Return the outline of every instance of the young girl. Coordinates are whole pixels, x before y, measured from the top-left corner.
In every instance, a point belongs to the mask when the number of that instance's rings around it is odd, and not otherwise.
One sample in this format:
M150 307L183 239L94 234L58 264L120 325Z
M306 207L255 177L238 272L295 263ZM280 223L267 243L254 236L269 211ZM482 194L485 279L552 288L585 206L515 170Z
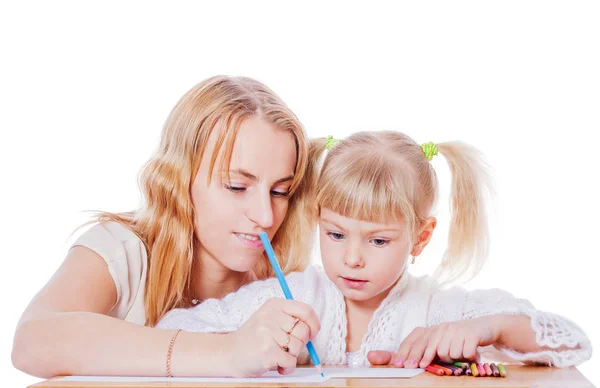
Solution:
M477 151L462 143L425 144L421 146L405 135L397 132L361 132L333 144L332 139L316 141L310 146L313 165L324 148L330 148L316 185L316 199L323 269L312 267L301 273L290 274L287 279L294 298L314 308L322 326L313 342L323 364L368 364L370 350L399 351L391 362L397 367L425 367L437 357L444 361L471 359L511 360L564 367L579 364L591 357L591 345L583 331L572 322L555 314L538 311L527 301L499 289L470 291L457 287L444 289L438 279L449 280L477 272L487 254L488 240L483 198L488 184L488 177ZM249 284L222 299L209 299L191 309L173 309L158 323L157 327L202 332L229 332L237 330L263 305L276 304L283 294L276 278ZM451 225L448 246L437 275L418 278L411 276L407 268L427 245L436 226L436 220L431 214L437 192L437 178L430 161L438 152L446 157L452 173ZM292 315L271 322L281 330L273 339L286 351L297 357L300 364L310 362L304 344L311 335L307 326Z

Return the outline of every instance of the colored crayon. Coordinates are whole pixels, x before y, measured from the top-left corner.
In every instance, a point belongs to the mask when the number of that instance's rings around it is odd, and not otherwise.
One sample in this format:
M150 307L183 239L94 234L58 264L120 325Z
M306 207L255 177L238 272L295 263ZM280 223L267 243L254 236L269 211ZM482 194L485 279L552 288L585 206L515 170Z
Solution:
M478 377L479 375L479 371L477 367L476 363L471 363L470 367L471 369L472 374L474 377Z
M463 369L454 365L438 361L436 364L449 369L452 370L453 374L456 376L462 375L463 373Z
M487 375L484 367L483 364L479 363L476 363L476 368L477 368L480 375L480 376L485 377Z
M469 363L463 362L454 362L453 364L454 366L462 368L464 370L470 369L469 368Z
M492 376L493 374L489 364L488 363L484 363L483 365L487 376Z
M440 369L440 368L435 366L434 364L430 364L424 369L428 372L435 374L439 376L444 376L445 374L444 370Z
M490 366L491 370L492 368L492 372L495 378L500 376L500 373L495 363L491 363Z
M438 364L439 363L434 363L430 364L433 365L438 368L443 370L447 376L451 376L454 374L453 370L452 370L448 368Z
M498 362L497 367L498 369L501 377L506 377L507 375L507 373L503 365L499 363Z

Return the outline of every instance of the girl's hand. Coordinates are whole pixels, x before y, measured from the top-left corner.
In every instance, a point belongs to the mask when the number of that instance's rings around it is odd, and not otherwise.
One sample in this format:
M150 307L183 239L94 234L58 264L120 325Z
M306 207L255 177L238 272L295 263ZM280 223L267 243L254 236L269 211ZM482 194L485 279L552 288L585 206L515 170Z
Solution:
M426 368L436 357L448 363L458 360L474 360L477 355L477 347L496 344L500 339L502 328L506 323L507 316L490 315L467 320L445 323L427 328L420 327L413 330L402 342L395 356L388 352L378 351L369 352L368 359L373 365L392 364L397 367L418 368Z
M294 300L278 299L274 298L267 301L238 331L226 334L230 338L226 351L231 354L230 363L233 367L233 377L257 377L268 371L276 369L282 374L289 374L295 370L298 355L304 345L320 331L320 323L314 310L308 305Z
M500 337L501 332L500 328L501 318L492 315L468 320L445 323L428 328L416 328L401 344L396 356L394 365L399 367L424 368L433 362L436 356L444 362L450 363L454 360L474 360L477 355L477 347L495 344Z

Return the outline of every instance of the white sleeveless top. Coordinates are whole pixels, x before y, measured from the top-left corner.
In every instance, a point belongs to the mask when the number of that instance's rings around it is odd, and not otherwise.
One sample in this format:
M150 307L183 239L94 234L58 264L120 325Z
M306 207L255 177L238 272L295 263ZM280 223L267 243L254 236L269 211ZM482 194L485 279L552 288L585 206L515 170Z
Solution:
M103 222L93 226L74 242L73 246L84 246L95 252L103 258L114 281L117 293L117 298L115 304L111 309L108 315L130 322L145 325L144 293L148 266L146 249L143 243L131 230L116 222Z

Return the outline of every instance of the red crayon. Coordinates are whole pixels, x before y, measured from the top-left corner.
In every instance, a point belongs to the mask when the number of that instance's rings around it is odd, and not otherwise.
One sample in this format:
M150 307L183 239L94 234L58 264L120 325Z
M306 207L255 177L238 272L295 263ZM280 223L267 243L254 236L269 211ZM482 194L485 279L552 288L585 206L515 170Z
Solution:
M492 376L493 374L492 370L491 369L489 364L488 363L484 363L483 365L487 376Z
M440 368L432 364L426 367L425 370L436 375L441 376L445 375L445 371Z

